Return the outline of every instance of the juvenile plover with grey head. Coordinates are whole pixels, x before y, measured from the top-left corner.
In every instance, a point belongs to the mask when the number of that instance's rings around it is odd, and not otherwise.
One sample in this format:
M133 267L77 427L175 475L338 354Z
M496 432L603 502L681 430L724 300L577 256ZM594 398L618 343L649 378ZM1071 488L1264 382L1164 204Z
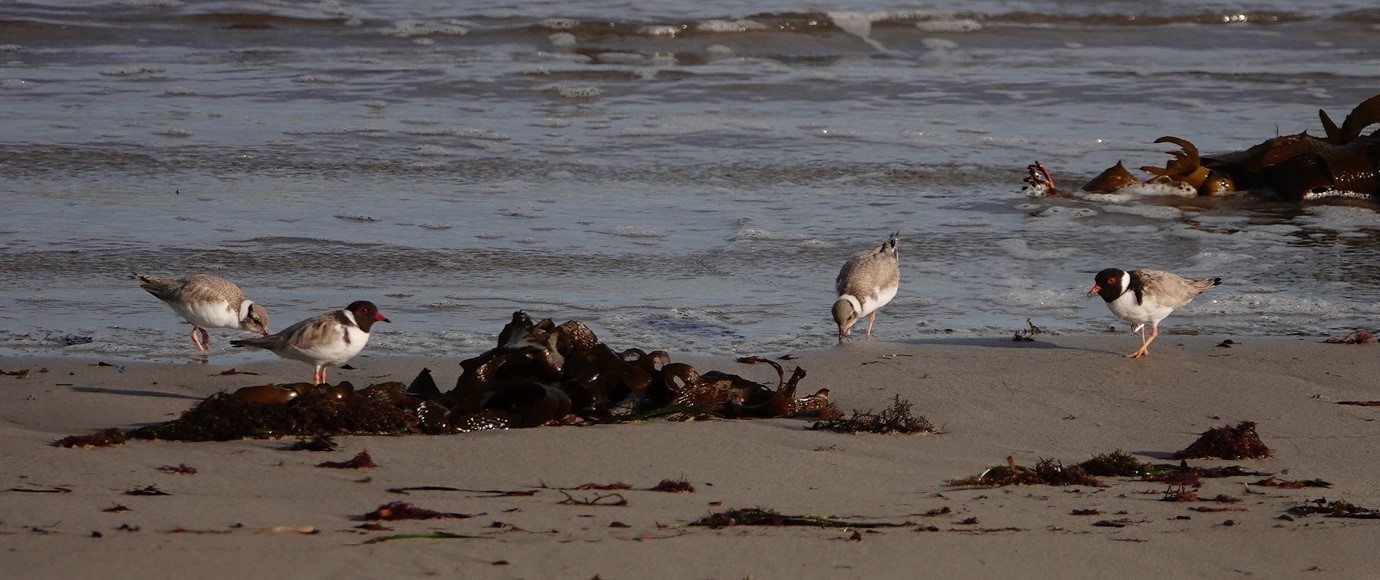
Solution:
M376 322L392 322L379 312L375 304L368 301L355 301L342 310L332 311L301 321L273 335L232 341L233 346L269 350L282 357L306 362L314 366L313 385L326 383L327 367L341 365L362 351L368 341L372 325Z
M205 274L194 274L179 278L154 277L134 273L133 278L139 282L142 288L165 303L193 327L190 335L193 342L201 351L205 351L210 340L206 328L221 328L238 329L268 335L269 315L263 307L248 299L244 293L237 285L221 277Z
M1153 270L1137 270L1127 271L1110 267L1096 274L1094 283L1087 296L1099 295L1106 302L1110 311L1120 318L1135 325L1132 331L1140 333L1141 347L1125 356L1137 358L1149 355L1148 345L1158 336L1158 323L1175 310L1188 304L1200 293L1221 283L1221 278L1188 279L1173 273ZM1150 324L1150 333L1147 339L1144 327Z
M832 316L838 327L839 341L851 335L851 327L864 316L870 317L865 334L869 340L877 310L891 301L897 293L899 285L899 267L897 245L899 232L893 234L880 246L849 259L842 267L836 279L836 291L839 296L832 309Z

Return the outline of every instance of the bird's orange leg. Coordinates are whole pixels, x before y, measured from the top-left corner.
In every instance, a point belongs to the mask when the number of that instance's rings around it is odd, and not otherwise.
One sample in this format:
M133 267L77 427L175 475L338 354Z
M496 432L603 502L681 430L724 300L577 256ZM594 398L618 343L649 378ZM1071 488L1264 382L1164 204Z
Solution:
M205 333L206 331L195 326L194 325L189 335L191 339L200 351L206 351L207 349L206 343L201 340L198 336L198 332Z
M313 379L313 384L318 385L322 384L326 382L326 367L322 366L316 368L314 372Z
M876 317L877 312L874 310L869 317L869 323L865 332L866 338L870 341L871 334L871 330Z
M1138 358L1144 355L1144 350L1147 343L1145 332L1145 327L1142 325L1139 331L1139 335L1141 340L1141 347L1134 351L1123 355L1128 358Z
M1141 334L1142 344L1140 348L1136 351L1125 356L1132 358L1138 358L1148 356L1150 353L1148 349L1149 344L1157 337L1157 326L1152 326L1150 336L1146 338L1144 327L1142 327L1140 334Z
M1151 353L1148 349L1149 344L1154 341L1158 334L1157 326L1152 326L1151 331L1149 338L1142 347L1141 349L1143 353L1142 356L1147 356Z

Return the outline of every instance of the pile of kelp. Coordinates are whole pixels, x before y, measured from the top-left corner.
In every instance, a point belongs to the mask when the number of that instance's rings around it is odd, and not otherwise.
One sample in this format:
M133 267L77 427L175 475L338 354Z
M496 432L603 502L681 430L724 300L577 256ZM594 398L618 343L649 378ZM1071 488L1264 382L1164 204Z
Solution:
M1179 146L1164 167L1144 166L1139 168L1152 176L1143 181L1135 177L1119 162L1081 187L1082 192L1109 193L1144 184L1161 184L1206 196L1245 191L1265 198L1297 202L1340 197L1380 201L1380 130L1362 136L1363 131L1380 121L1380 94L1361 103L1346 118L1339 128L1323 110L1318 111L1326 136L1314 137L1304 132L1272 138L1246 150L1205 156L1188 140L1172 136L1159 137L1155 143L1169 143ZM1024 180L1027 190L1038 196L1068 195L1055 186L1052 174L1038 161L1028 167L1029 174Z
M355 434L438 434L547 425L608 423L654 418L681 420L712 417L763 418L814 415L825 421L843 415L830 401L827 388L799 398L795 392L806 371L797 367L788 379L780 364L759 357L777 370L779 382L773 387L717 370L701 373L689 364L670 362L667 352L630 349L618 353L601 342L583 322L569 321L557 326L548 318L535 323L526 313L518 311L500 333L497 347L460 363L463 370L453 390L442 393L426 368L409 385L389 381L357 390L347 381L334 385L260 385L209 397L173 421L132 430L128 437L193 441L228 440L250 437L312 436Z
M1182 487L1198 487L1202 478L1253 476L1271 477L1255 484L1273 487L1330 487L1330 483L1319 480L1291 481L1274 480L1272 474L1246 470L1238 466L1205 468L1188 466L1186 459L1262 459L1271 457L1272 452L1259 436L1254 422L1242 421L1237 424L1211 428L1186 448L1173 453L1170 457L1180 460L1180 464L1152 464L1140 461L1122 450L1096 455L1084 462L1067 466L1056 460L1042 458L1033 468L1015 464L1014 457L1008 456L1005 465L992 466L978 475L948 481L949 485L964 487L997 487L1011 485L1104 486L1096 477L1135 477Z

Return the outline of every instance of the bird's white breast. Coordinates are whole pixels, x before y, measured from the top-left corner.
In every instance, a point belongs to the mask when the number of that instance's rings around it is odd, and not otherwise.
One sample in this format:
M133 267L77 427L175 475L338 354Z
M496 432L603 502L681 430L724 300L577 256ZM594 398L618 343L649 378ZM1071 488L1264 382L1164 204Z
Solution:
M859 317L866 316L887 304L895 297L898 291L898 285L875 287L874 291L868 296L859 297L861 306L859 314Z
M225 300L215 300L213 301L181 302L168 302L169 306L180 316L187 321L201 328L240 328L240 319Z
M1137 304L1134 291L1127 290L1116 299L1108 303L1109 310L1121 319L1138 324L1150 323L1155 324L1169 315L1174 309L1159 305L1151 295L1145 295L1142 302Z

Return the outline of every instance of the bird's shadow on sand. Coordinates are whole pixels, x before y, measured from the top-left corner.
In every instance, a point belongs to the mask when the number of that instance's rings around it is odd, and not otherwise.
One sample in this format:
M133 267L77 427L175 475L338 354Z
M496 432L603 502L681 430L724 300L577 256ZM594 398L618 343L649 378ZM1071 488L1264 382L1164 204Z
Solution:
M970 347L1037 349L1088 350L1084 348L1064 346L1042 341L1038 339L1032 341L1026 340L1015 340L1011 338L953 337L951 338L932 338L901 340L900 343L918 345L944 345Z
M1138 455L1164 461L1170 461L1175 460L1174 455L1177 452L1154 450L1155 451L1145 450L1133 451L1131 455Z
M72 390L76 392L133 396L201 400L206 397L184 394L145 390L121 389L94 387L73 387Z

